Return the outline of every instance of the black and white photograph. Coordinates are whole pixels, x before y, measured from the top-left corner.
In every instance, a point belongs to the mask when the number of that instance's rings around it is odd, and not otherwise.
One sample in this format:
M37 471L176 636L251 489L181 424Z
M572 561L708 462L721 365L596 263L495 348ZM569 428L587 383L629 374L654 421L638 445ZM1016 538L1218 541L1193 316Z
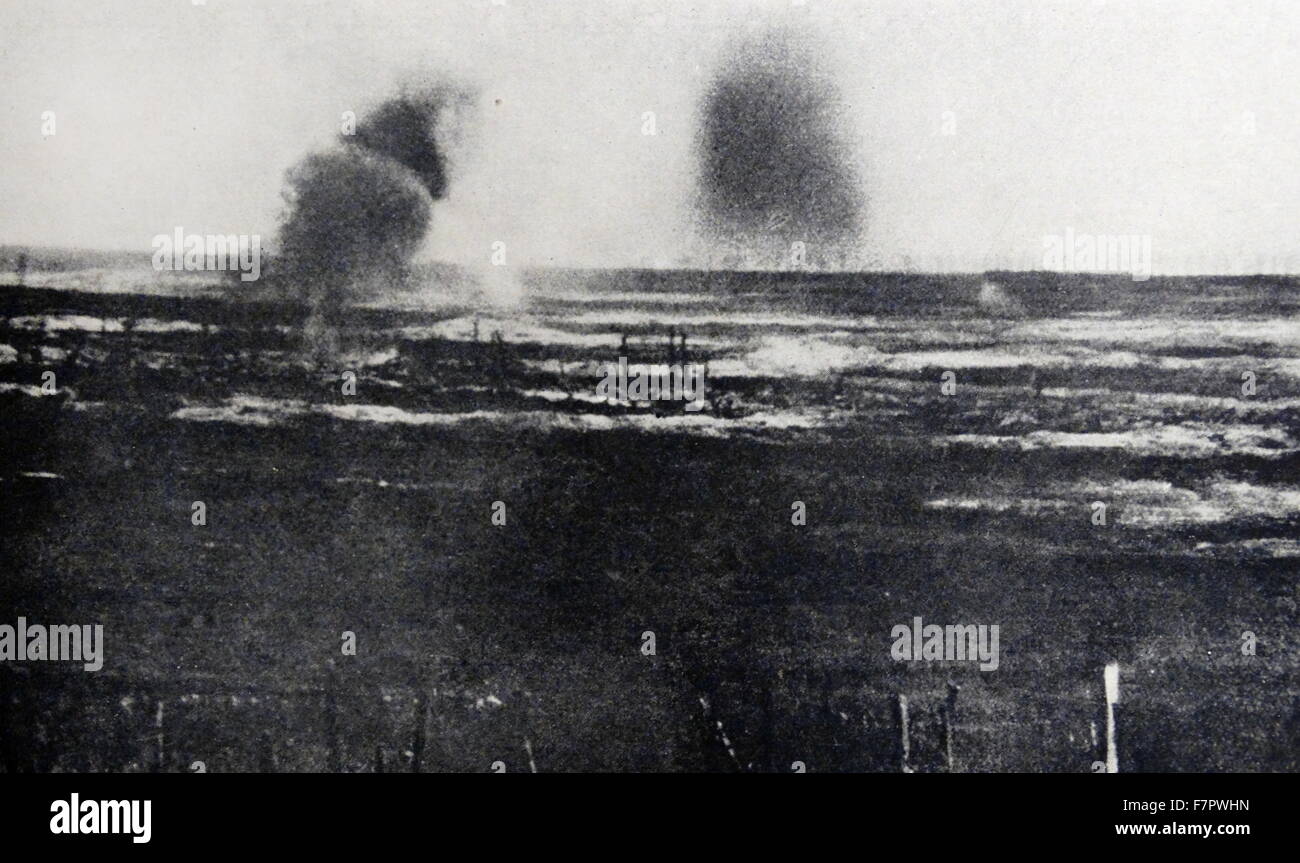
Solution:
M1300 3L1214 0L2 0L0 25L0 773L100 774L207 773L1289 773L1300 763ZM60 794L45 817L53 834L123 832L148 842L145 813ZM1151 815L1136 804L1101 830Z

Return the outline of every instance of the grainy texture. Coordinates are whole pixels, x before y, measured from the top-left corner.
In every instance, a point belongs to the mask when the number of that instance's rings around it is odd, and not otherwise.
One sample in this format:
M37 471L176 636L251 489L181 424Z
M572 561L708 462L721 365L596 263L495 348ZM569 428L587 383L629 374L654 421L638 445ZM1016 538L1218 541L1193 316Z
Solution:
M1300 5L1249 0L1135 4L1022 0L715 0L507 0L6 2L0 32L0 673L0 772L1284 772L1300 768L1300 260L1291 212L1298 196ZM943 805L912 809L941 827Z

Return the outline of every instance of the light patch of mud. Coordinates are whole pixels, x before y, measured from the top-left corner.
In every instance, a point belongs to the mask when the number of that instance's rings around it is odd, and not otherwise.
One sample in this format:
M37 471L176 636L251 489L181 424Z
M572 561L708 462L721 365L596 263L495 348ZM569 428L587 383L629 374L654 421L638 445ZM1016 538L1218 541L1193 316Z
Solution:
M1105 432L1080 433L1039 430L1020 436L1004 436L980 434L962 434L938 436L932 439L935 444L955 444L1026 451L1049 449L1122 449L1136 455L1151 456L1206 457L1228 455L1248 455L1271 458L1295 452L1298 444L1284 428L1245 424L1218 424L1189 423L1185 424Z
M420 426L453 426L478 423L511 429L594 431L634 429L650 432L680 432L722 437L738 432L808 430L824 427L837 419L831 410L763 411L732 419L704 413L660 416L645 412L611 415L552 411L478 410L463 412L417 412L392 406L369 404L336 405L310 404L301 400L238 395L218 405L187 405L171 414L172 419L200 422L220 422L269 427L303 416L318 415L345 421Z

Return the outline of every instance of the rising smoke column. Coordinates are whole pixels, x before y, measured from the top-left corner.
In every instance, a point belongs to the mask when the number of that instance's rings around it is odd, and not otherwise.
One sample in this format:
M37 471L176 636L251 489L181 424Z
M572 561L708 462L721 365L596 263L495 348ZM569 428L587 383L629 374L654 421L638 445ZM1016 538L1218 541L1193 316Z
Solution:
M432 201L445 197L449 184L448 151L454 143L464 111L473 104L471 93L461 86L443 84L400 93L361 118L353 135L342 135L336 148L307 156L287 173L284 197L287 207L280 231L280 253L271 270L293 295L307 300L312 309L308 333L336 323L347 299L406 279L411 258L419 248L432 222Z
M764 265L779 266L788 260L791 242L806 242L810 261L840 260L851 253L866 209L861 186L841 124L843 111L836 88L802 40L791 33L779 32L736 45L723 59L703 96L698 143L697 202L701 231L709 241L725 247L750 249Z
M309 155L288 172L286 198L291 210L280 231L280 256L273 267L278 277L288 280L290 291L308 300L314 310L333 316L350 294L358 291L366 280L377 278L402 279L406 263L418 248L431 223L431 196L401 165L360 148L346 145L336 150Z
M455 121L455 112L470 100L464 91L451 86L440 86L416 95L404 95L381 104L359 125L351 141L358 146L388 157L409 169L435 200L444 197L447 191L447 148L449 144L446 126Z

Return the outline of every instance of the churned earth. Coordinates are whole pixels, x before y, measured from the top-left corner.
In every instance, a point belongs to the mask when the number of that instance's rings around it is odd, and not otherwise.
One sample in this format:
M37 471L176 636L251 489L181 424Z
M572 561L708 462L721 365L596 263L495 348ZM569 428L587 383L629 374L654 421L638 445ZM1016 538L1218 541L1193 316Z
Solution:
M353 309L323 351L304 330L305 310L281 303L233 300L213 287L111 271L31 274L28 286L0 285L0 494L4 497L2 622L103 623L107 645L103 671L45 662L0 666L6 770L396 770L704 770L900 770L895 697L910 700L912 769L948 770L939 707L955 691L951 770L1090 772L1096 759L1104 664L1121 663L1120 769L1163 771L1286 770L1298 767L1297 578L1300 565L1300 332L1294 281L1256 278L1154 279L1141 285L1104 278L589 271L525 273L509 297L402 294ZM605 363L706 362L707 409L608 402L594 395ZM928 623L999 625L1001 656L996 672L965 662L895 662L890 630L917 617ZM1017 317L990 317L988 280L1017 297ZM356 635L356 656L342 654L344 631ZM204 502L206 524L192 524L193 502Z

